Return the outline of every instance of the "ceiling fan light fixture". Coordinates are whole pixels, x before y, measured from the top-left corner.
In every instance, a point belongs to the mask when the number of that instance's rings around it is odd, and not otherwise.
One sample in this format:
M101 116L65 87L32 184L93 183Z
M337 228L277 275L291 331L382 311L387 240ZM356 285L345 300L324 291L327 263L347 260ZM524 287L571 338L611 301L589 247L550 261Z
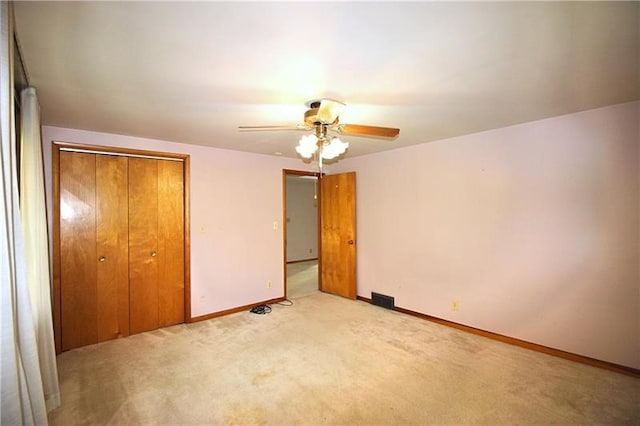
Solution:
M328 132L332 131L341 134L390 139L398 136L400 129L394 128L356 124L348 124L340 123L340 116L347 104L330 98L321 98L308 101L305 105L309 108L304 114L304 123L293 126L272 125L262 126L239 126L240 131L279 130L313 130L315 134L303 136L295 148L299 156L305 160L313 159L318 165L318 170L322 173L323 160L333 160L345 153L350 144L340 141L337 137L328 137Z
M305 135L300 139L299 143L296 147L296 152L302 156L303 158L307 159L311 158L318 148L318 143L317 145L318 140L315 135Z
M322 158L329 160L333 159L339 156L345 152L349 145L347 142L343 142L336 137L332 137L328 143L323 144L321 156L322 154Z

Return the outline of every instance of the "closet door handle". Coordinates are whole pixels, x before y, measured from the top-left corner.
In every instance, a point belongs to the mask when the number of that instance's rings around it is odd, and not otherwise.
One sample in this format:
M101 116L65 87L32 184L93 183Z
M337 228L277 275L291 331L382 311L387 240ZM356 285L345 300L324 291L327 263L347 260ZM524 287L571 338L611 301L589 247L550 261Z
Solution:
M157 256L157 252L156 251L152 251L150 254L151 257L155 257Z
M106 261L106 257L104 256L100 256L98 259L99 262L104 262Z

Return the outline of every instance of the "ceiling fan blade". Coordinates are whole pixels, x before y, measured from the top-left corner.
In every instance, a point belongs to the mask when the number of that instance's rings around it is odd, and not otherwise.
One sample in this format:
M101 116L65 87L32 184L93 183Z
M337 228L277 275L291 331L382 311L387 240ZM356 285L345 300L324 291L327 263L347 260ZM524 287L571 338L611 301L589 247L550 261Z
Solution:
M311 130L311 128L307 126L301 125L264 125L260 126L238 126L239 131L269 131L290 130Z
M333 124L345 108L346 104L335 100L329 99L320 99L319 101L320 103L317 114L317 121L324 124Z
M396 128L392 128L384 127L363 125L349 124L341 124L336 126L335 130L340 133L345 134L379 137L386 137L391 138L395 137L400 133L400 129Z

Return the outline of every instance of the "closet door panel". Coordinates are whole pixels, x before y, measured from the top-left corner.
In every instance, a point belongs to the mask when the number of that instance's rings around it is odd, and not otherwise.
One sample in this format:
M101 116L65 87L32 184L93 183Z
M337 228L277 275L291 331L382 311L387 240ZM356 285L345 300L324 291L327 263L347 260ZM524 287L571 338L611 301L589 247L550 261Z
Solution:
M60 298L61 332L61 343L62 351L90 344L96 343L98 338L97 319L96 253L95 182L95 154L60 152L60 175L59 179L60 197L60 276L61 283Z
M138 158L129 158L129 264L130 308L130 334L156 329L159 323L158 310L158 239L157 235L158 227L158 173L157 160Z
M129 335L129 316L128 237L128 203L127 188L128 182L127 158L120 156L96 155L96 240L98 261L97 266L97 298L99 302L97 306L98 341L103 341Z
M158 203L159 207L158 230L159 306L159 327L168 326L184 322L184 203L183 162L162 160L158 162Z

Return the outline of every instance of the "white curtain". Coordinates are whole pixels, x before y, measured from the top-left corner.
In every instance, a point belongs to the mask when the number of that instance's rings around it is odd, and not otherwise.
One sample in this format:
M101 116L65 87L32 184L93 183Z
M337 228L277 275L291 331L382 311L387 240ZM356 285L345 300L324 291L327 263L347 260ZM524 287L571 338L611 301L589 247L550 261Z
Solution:
M21 98L20 175L20 207L24 238L26 270L39 357L46 406L48 411L60 406L60 399L52 319L51 288L45 194L39 107L35 87L22 90Z
M13 18L12 3L5 1L0 1L0 33L1 37L0 54L0 322L0 393L1 397L0 420L1 425L40 424L47 424L47 413L44 398L35 331L25 270L17 180L13 95Z

